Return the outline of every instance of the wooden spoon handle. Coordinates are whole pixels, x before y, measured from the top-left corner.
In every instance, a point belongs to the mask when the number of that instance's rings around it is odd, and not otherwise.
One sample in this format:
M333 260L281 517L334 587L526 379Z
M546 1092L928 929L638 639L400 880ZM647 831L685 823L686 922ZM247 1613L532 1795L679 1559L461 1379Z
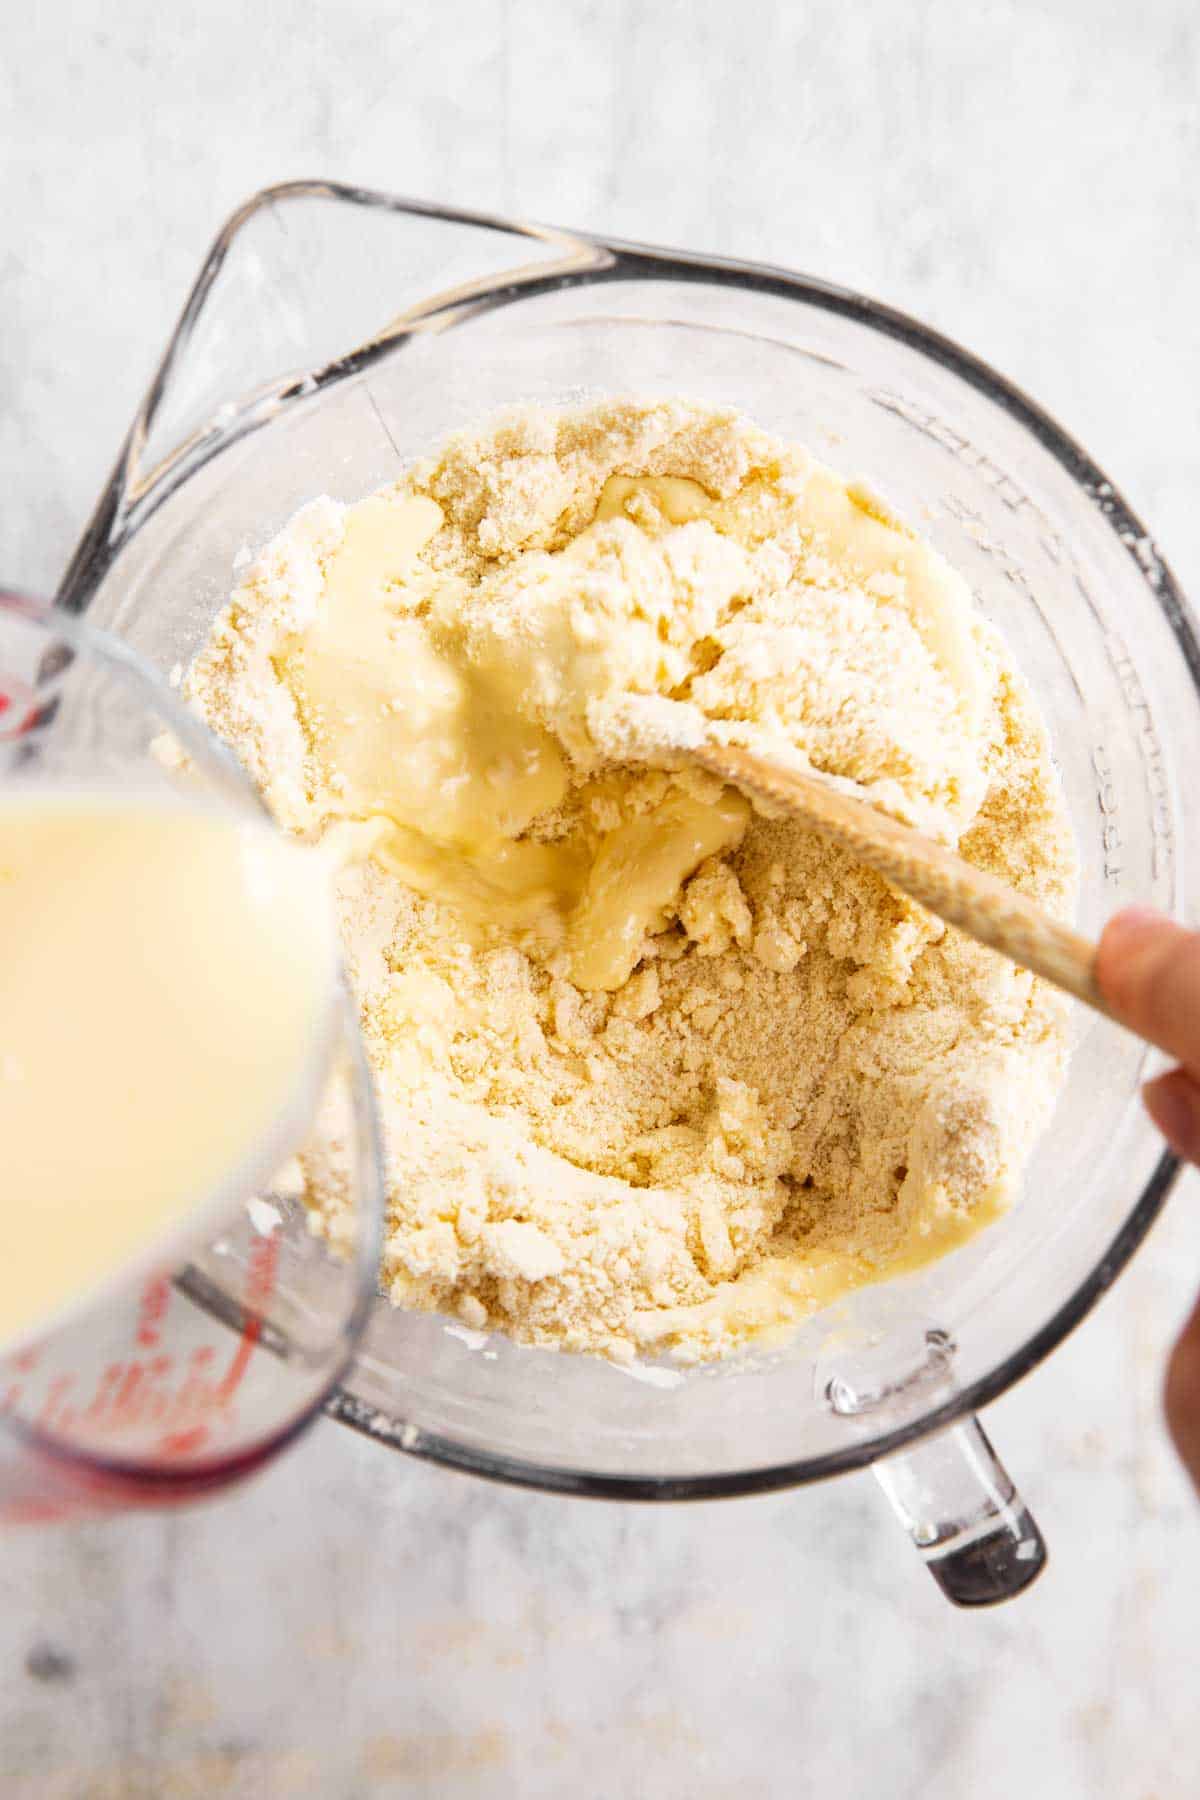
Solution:
M1096 947L1088 938L1048 915L1031 900L933 840L877 811L874 807L836 789L820 778L777 766L737 747L703 746L692 753L701 766L755 798L784 809L871 868L935 914L1107 1016L1111 1016L1095 979Z

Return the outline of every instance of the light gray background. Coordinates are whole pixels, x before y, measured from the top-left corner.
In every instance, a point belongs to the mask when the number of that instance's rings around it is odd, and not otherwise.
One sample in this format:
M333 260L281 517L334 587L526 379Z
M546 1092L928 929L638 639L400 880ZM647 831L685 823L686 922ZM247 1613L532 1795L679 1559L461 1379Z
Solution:
M252 1487L180 1517L128 1520L0 1540L0 1794L29 1797L514 1795L783 1796L1173 1800L1200 1792L1197 1702L1200 1515L1175 1466L1158 1415L1162 1358L1200 1272L1193 1178L1117 1290L1046 1368L990 1411L987 1422L1052 1543L1052 1568L1026 1600L986 1616L956 1615L939 1598L865 1477L790 1496L658 1512L498 1491L391 1456L328 1424ZM651 240L778 261L870 291L930 320L1014 377L1080 437L1145 516L1187 588L1200 593L1199 16L1191 0L801 1L511 0L173 5L167 0L88 6L45 0L5 23L0 66L0 573L48 589L60 573L210 236L233 205L264 182L317 174Z

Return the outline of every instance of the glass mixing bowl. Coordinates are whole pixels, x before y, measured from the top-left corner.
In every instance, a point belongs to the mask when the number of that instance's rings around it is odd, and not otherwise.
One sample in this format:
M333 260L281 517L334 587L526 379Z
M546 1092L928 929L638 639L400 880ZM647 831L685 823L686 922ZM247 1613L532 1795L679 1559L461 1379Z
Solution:
M360 498L449 431L515 399L560 402L630 390L737 404L766 428L869 480L961 569L1016 653L1050 725L1083 856L1080 925L1092 935L1115 908L1134 899L1192 912L1200 859L1179 795L1200 765L1200 649L1180 592L1142 527L1088 456L1023 395L954 344L871 300L779 270L660 252L315 182L274 188L251 199L217 238L60 591L59 601L119 633L162 670L188 661L228 592L235 554L261 544L313 495ZM779 1352L711 1367L619 1369L589 1358L532 1351L377 1301L364 1348L328 1405L333 1415L392 1447L493 1477L573 1494L661 1500L754 1493L873 1465L905 1526L950 1598L969 1605L1004 1597L1029 1583L1046 1550L973 1415L1034 1365L1088 1312L1143 1238L1177 1172L1138 1104L1145 1048L1099 1017L1080 1015L1069 1080L1011 1215L964 1249L921 1273L863 1292L811 1321Z

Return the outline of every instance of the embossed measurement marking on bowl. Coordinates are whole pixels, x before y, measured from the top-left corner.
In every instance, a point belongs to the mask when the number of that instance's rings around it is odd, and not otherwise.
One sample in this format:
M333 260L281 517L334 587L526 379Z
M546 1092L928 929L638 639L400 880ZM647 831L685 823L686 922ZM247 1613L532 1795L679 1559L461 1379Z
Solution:
M273 1168L304 1119L325 1064L337 967L336 936L324 869L309 854L258 825L159 799L15 784L0 795L0 1122L0 1344L28 1335L148 1253L160 1253L199 1208L233 1202Z

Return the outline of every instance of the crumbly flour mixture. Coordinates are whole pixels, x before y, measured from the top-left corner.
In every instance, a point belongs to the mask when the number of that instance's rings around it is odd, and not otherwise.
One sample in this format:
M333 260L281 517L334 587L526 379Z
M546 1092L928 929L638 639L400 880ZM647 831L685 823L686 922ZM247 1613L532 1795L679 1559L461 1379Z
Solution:
M326 498L307 506L247 571L187 678L191 702L241 756L285 827L327 846L336 875L346 951L385 1115L391 1192L383 1281L392 1298L534 1342L628 1358L664 1349L691 1360L771 1337L841 1292L941 1255L1004 1209L1064 1070L1065 1004L1050 988L962 938L793 822L756 815L740 796L691 770L678 748L704 732L826 772L1068 916L1074 899L1074 846L1040 719L1001 638L975 614L965 583L876 499L732 413L673 402L616 401L565 412L520 407L455 438L391 487L349 509ZM303 1165L317 1226L336 1240L346 1210L339 1126L327 1119Z

